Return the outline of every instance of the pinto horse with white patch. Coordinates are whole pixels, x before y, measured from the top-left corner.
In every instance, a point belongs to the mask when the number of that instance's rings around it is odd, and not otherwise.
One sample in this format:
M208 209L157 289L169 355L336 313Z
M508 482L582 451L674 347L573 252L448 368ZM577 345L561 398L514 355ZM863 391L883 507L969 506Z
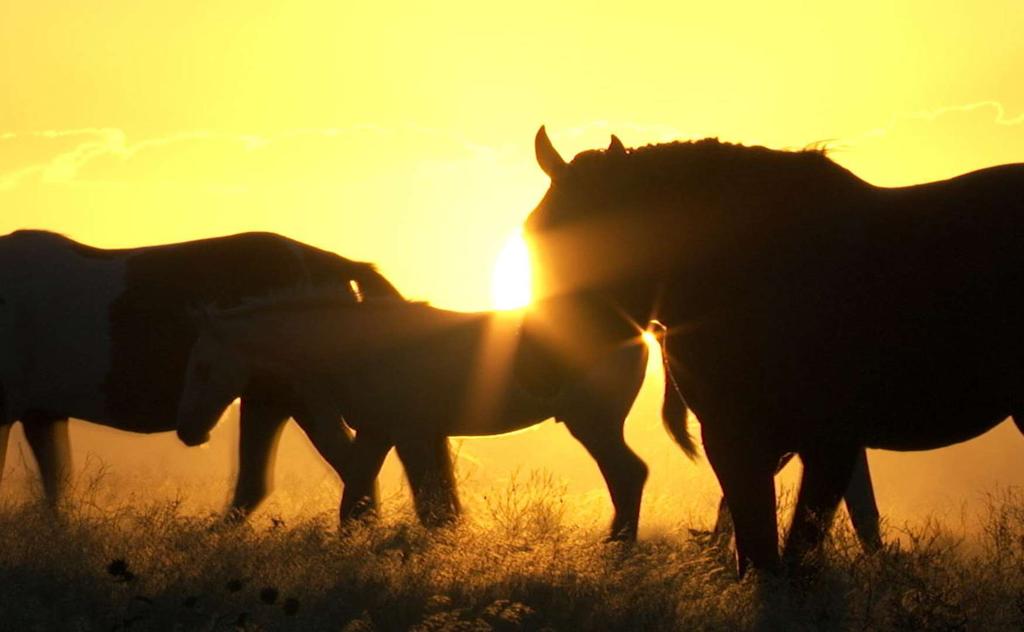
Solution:
M160 246L112 250L93 248L51 232L22 230L0 238L0 376L4 408L0 426L0 462L2 466L10 424L19 419L39 467L47 498L54 503L61 497L71 469L67 421L71 417L131 432L148 433L173 431L189 351L197 332L189 317L189 306L201 303L236 304L253 297L290 289L329 286L341 293L351 293L354 282L364 297L401 298L393 286L369 264L353 261L275 234L249 233ZM289 390L265 375L256 375L242 392L238 477L231 505L232 514L242 516L253 510L267 495L277 440L288 416L294 417L327 462L338 471L349 436L341 423L312 425Z
M578 372L555 392L547 392L545 366L521 354L518 319L497 313L465 313L440 310L427 305L385 300L352 305L350 301L313 298L269 302L209 313L190 357L178 431L191 436L206 434L253 372L263 372L291 385L317 424L331 425L340 414L357 433L345 473L341 520L359 515L387 452L394 446L407 472L419 517L426 525L447 522L460 511L447 445L447 437L493 435L521 429L551 418L561 421L594 458L608 486L615 510L611 538L635 540L642 492L648 468L623 440L623 425L644 380L648 352L638 330L630 340ZM686 407L679 401L665 407L664 422L671 436L691 457L696 450L686 429ZM441 475L438 485L427 487L432 471ZM666 397L679 397L675 389L666 389Z

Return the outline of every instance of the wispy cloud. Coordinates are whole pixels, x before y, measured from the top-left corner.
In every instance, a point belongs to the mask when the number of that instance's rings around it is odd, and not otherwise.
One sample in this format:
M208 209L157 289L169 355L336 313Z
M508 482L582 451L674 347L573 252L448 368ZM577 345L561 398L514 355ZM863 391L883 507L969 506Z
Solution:
M996 114L992 121L996 125L1014 126L1024 124L1024 111L1014 117L1008 117L1004 105L997 101L982 101L968 104L947 106L929 111L920 111L907 115L907 118L918 118L933 121L948 113L961 112L973 112L979 110L991 110Z
M0 191L8 190L28 181L50 184L118 180L120 176L130 179L188 179L202 176L204 165L209 172L211 149L218 154L220 174L239 177L256 170L246 168L254 162L254 155L278 165L302 166L303 160L316 172L315 158L322 155L346 156L353 162L370 161L376 147L400 147L407 151L419 148L421 152L431 148L448 157L493 159L497 152L494 148L468 141L434 129L414 126L391 128L369 125L358 125L342 128L317 128L295 129L269 135L253 134L233 134L203 130L188 131L131 141L123 130L115 128L92 128L0 133L0 151L8 152L7 169L0 172ZM16 155L21 147L34 141L68 141L52 146L50 153L26 152L29 157L19 165ZM152 170L138 168L130 174L118 173L117 166L124 167L144 159L151 161Z
M326 178L343 175L337 169L388 169L388 161L398 157L437 162L446 160L496 162L520 156L529 144L495 147L453 135L447 131L418 126L386 127L371 125L358 125L343 127L295 129L273 134L233 134L204 130L193 130L147 138L131 139L124 130L116 128L87 128L25 132L0 132L0 192L26 184L125 183L147 181L203 183L207 185L240 186L284 173L292 177ZM966 146L984 143L975 136L997 137L1008 129L1024 129L1024 113L1010 113L999 101L980 101L894 115L884 124L855 135L837 139L829 146L863 151L883 141L890 146L913 145L921 138L957 137ZM611 133L621 134L628 144L670 141L694 136L670 125L620 124L600 120L550 131L555 139L581 148L602 142Z
M947 105L930 109L892 114L884 124L861 132L842 136L828 143L832 157L868 181L879 185L898 186L941 179L989 166L1020 161L1024 155L1024 113L1013 113L998 101L978 101L970 103Z
M997 101L980 101L971 103L943 106L934 109L894 114L885 125L870 129L858 135L844 139L840 142L851 145L866 139L876 139L890 134L907 122L921 121L931 123L937 123L950 115L961 114L969 114L991 112L985 118L986 122L994 126L1014 127L1024 125L1024 111L1014 116L1008 116L1005 106Z

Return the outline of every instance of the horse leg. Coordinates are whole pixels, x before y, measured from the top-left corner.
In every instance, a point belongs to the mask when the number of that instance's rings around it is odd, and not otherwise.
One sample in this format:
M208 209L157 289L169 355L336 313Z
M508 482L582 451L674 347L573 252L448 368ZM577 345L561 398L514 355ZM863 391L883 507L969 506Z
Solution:
M305 413L295 414L296 421L306 434L317 451L338 475L343 484L347 486L346 480L349 461L355 448L352 433L339 416L335 415L310 417ZM364 500L368 503L365 510L377 510L379 503L379 492L375 479L370 493Z
M359 518L375 511L378 505L376 480L385 458L393 445L387 437L365 430L357 432L344 468L343 480L344 486L340 510L340 521L343 525L348 520Z
M728 538L732 537L734 529L732 519L727 502L723 496L720 501L715 524L712 533L716 541L722 541ZM775 470L775 476L788 464L795 454L790 452L785 454L780 458Z
M636 541L642 495L648 472L647 465L626 445L622 432L624 418L618 418L612 423L596 423L593 417L588 420L574 419L564 419L569 431L585 448L597 464L607 485L615 510L609 539L632 542Z
M23 428L28 443L38 465L46 499L51 506L57 506L66 493L71 471L71 456L67 418L57 418L36 413L30 413L23 416Z
M864 550L868 552L878 551L882 546L879 523L879 513L874 492L865 450L861 448L854 464L849 484L844 495L845 504L856 534Z
M720 500L716 515L716 520L711 534L714 542L725 545L734 536L734 526L732 516L724 495L723 495Z
M406 473L412 492L415 510L422 524L429 527L440 526L454 522L461 510L447 436L439 436L395 443L397 451Z
M807 555L819 549L839 503L849 485L852 471L857 460L859 448L852 446L838 446L830 448L824 447L800 452L803 468L799 493L784 551L784 559L790 564L803 562Z
M259 400L255 400L243 397L241 404L238 473L233 497L231 501L227 520L243 519L258 507L271 491L277 444L289 415L282 406Z
M303 413L299 413L293 416L318 452L338 475L344 483L345 472L353 443L353 435L341 418L336 416L331 420L319 418L310 418Z
M777 520L775 502L774 475L775 465L769 456L758 451L756 442L732 440L722 436L707 422L702 429L705 452L720 483L734 522L738 573L741 578L751 564L755 569L775 570L779 564Z

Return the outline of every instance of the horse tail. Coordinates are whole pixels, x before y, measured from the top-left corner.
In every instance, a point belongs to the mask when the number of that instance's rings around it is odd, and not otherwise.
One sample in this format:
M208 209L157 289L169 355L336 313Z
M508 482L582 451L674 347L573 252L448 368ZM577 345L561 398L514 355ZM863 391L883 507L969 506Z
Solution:
M663 424L666 430L691 461L697 457L697 447L687 425L688 409L676 382L672 371L666 343L667 331L663 324L657 323L654 330L654 334L661 348L663 370L664 374L664 391L662 408L661 412Z

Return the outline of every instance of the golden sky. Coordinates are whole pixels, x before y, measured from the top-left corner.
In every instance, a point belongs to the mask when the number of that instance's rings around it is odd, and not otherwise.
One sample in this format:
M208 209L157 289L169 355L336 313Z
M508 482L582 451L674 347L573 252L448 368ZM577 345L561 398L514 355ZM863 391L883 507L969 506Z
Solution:
M835 159L875 184L896 185L946 177L972 168L1024 160L1024 15L1019 0L807 2L516 2L504 7L478 2L391 3L310 1L218 0L140 3L135 0L0 0L0 233L23 227L48 228L99 246L143 245L250 230L272 230L360 259L375 261L406 295L456 308L479 309L491 306L491 269L502 245L543 193L548 182L533 161L532 135L543 122L564 155L605 144L613 131L628 145L707 136L794 149L825 141Z
M0 5L0 230L44 226L99 245L146 244L253 229L275 230L352 256L374 260L408 294L463 308L489 306L490 267L504 239L536 202L547 184L532 160L532 134L544 122L564 154L606 144L610 131L630 145L707 136L794 149L825 140L836 149L833 157L876 184L912 183L1024 157L1023 11L1017 1L959 2L758 3L526 2L501 10L484 3L378 3L236 0L139 4L125 0L75 2L40 0Z

